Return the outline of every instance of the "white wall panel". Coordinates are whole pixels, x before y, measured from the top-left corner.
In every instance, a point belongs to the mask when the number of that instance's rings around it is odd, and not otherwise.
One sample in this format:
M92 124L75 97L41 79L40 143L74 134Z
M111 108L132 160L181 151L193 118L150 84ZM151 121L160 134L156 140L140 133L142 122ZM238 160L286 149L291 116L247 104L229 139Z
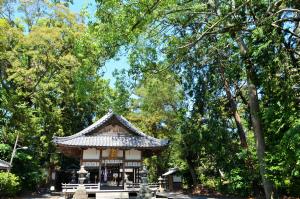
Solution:
M100 156L100 151L94 148L90 148L83 151L83 159L96 159L98 160Z
M132 149L130 150L126 150L125 153L125 159L128 160L141 160L141 151L136 150Z
M123 150L118 150L118 157L121 157L119 158L123 157Z
M104 158L109 157L110 151L110 149L104 149L106 150L102 150L102 157L106 157Z

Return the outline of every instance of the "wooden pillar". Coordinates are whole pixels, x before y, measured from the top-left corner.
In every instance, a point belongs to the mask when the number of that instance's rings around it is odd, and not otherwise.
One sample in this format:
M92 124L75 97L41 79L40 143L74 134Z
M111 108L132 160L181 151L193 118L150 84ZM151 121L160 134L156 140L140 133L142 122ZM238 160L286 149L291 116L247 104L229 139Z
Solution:
M117 169L118 167L118 172L117 183L118 188L120 184L120 165L119 163Z
M141 183L140 170L143 170L144 162L144 156L146 156L146 151L145 150L141 150L141 164L139 168L138 166L138 182Z
M168 175L168 179L169 191L171 191L172 193L173 189L173 175L171 174L172 175Z
M133 183L136 183L136 168L133 167Z
M83 164L83 148L81 148L81 152L80 161L80 166L84 165Z
M99 162L99 175L98 173L99 177L98 176L99 180L99 186L98 187L100 191L101 187L101 178L102 164L102 149L100 149Z
M137 168L138 172L138 183L140 183L140 167Z
M122 174L122 183L123 189L125 189L124 184L125 186L125 181L124 183L125 179L125 150L123 150L123 156L122 171L123 171Z

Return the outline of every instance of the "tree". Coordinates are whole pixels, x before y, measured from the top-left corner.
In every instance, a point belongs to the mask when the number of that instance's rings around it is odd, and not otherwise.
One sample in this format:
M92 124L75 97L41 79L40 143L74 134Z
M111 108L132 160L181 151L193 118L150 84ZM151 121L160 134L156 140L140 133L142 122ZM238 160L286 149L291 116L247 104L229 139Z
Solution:
M159 71L152 60L158 60L168 63L168 69L178 74L186 96L185 100L193 102L192 110L203 116L207 114L209 118L215 114L221 116L223 128L227 127L233 115L236 125L229 125L238 131L242 146L246 147L245 138L251 138L250 132L254 133L257 162L266 198L272 198L274 180L269 173L271 168L282 163L266 160L266 152L269 157L275 157L273 146L277 146L289 129L294 129L295 117L286 117L286 121L279 119L277 125L281 124L283 128L273 128L275 124L266 118L273 114L277 103L290 110L289 115L299 114L297 88L300 84L295 81L300 76L295 74L299 67L298 52L299 37L298 32L298 20L299 10L297 10L298 3L293 1L196 1L161 1L157 0L149 1L99 1L98 16L99 20L108 31L118 32L118 45L125 45L133 55L137 55L136 48L141 52L159 52L146 54L145 58L133 57L140 66L133 65L133 69L140 75L150 71ZM207 100L222 102L205 106ZM285 96L289 96L285 103L280 99ZM286 115L284 111L279 111L279 115ZM290 160L285 163L294 165ZM199 91L204 93L198 96ZM284 92L289 90L289 94Z
M174 134L178 125L177 121L179 114L177 111L181 109L182 105L181 103L182 99L182 90L177 81L176 75L167 71L164 73L155 74L151 73L144 73L142 78L140 78L135 88L131 107L132 111L128 113L127 118L134 122L141 130L157 138L168 139L171 143L174 139ZM150 180L156 182L159 176L171 166L176 166L167 162L170 157L170 149L166 149L158 154L153 154L154 156L146 160L146 163L150 171Z
M12 146L17 134L20 133L19 145L29 147L28 151L19 151L13 164L13 172L21 176L23 188L35 189L37 184L41 184L51 175L43 176L54 167L59 167L55 152L55 147L52 143L53 136L63 136L76 133L92 123L96 116L100 116L107 112L111 102L112 90L109 86L107 81L103 79L98 71L109 54L103 47L95 43L95 36L76 14L70 12L68 8L60 4L47 4L41 1L22 2L20 12L29 15L23 20L12 19L14 23L4 18L0 19L0 44L1 48L0 59L1 66L0 71L0 101L0 121L1 127L0 131L1 143ZM38 13L33 9L27 10L28 6L41 10L40 3L47 7L44 13ZM31 16L38 16L37 19ZM27 28L22 29L22 25Z

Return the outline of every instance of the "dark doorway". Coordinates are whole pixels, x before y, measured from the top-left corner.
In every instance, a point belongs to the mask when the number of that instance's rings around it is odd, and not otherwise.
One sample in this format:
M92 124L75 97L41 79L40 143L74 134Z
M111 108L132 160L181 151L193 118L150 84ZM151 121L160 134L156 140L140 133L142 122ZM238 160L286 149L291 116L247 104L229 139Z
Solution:
M100 176L101 174L101 189L105 190L106 189L123 189L123 184L122 167L122 163L117 163L119 164L107 164L101 167Z

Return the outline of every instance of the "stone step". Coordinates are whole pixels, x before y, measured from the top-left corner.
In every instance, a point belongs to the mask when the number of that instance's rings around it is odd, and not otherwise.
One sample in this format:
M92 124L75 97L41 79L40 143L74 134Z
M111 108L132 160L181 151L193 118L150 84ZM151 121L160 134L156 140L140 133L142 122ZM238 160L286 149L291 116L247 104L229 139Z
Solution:
M128 192L103 192L99 193L96 193L96 199L129 199L129 195Z

